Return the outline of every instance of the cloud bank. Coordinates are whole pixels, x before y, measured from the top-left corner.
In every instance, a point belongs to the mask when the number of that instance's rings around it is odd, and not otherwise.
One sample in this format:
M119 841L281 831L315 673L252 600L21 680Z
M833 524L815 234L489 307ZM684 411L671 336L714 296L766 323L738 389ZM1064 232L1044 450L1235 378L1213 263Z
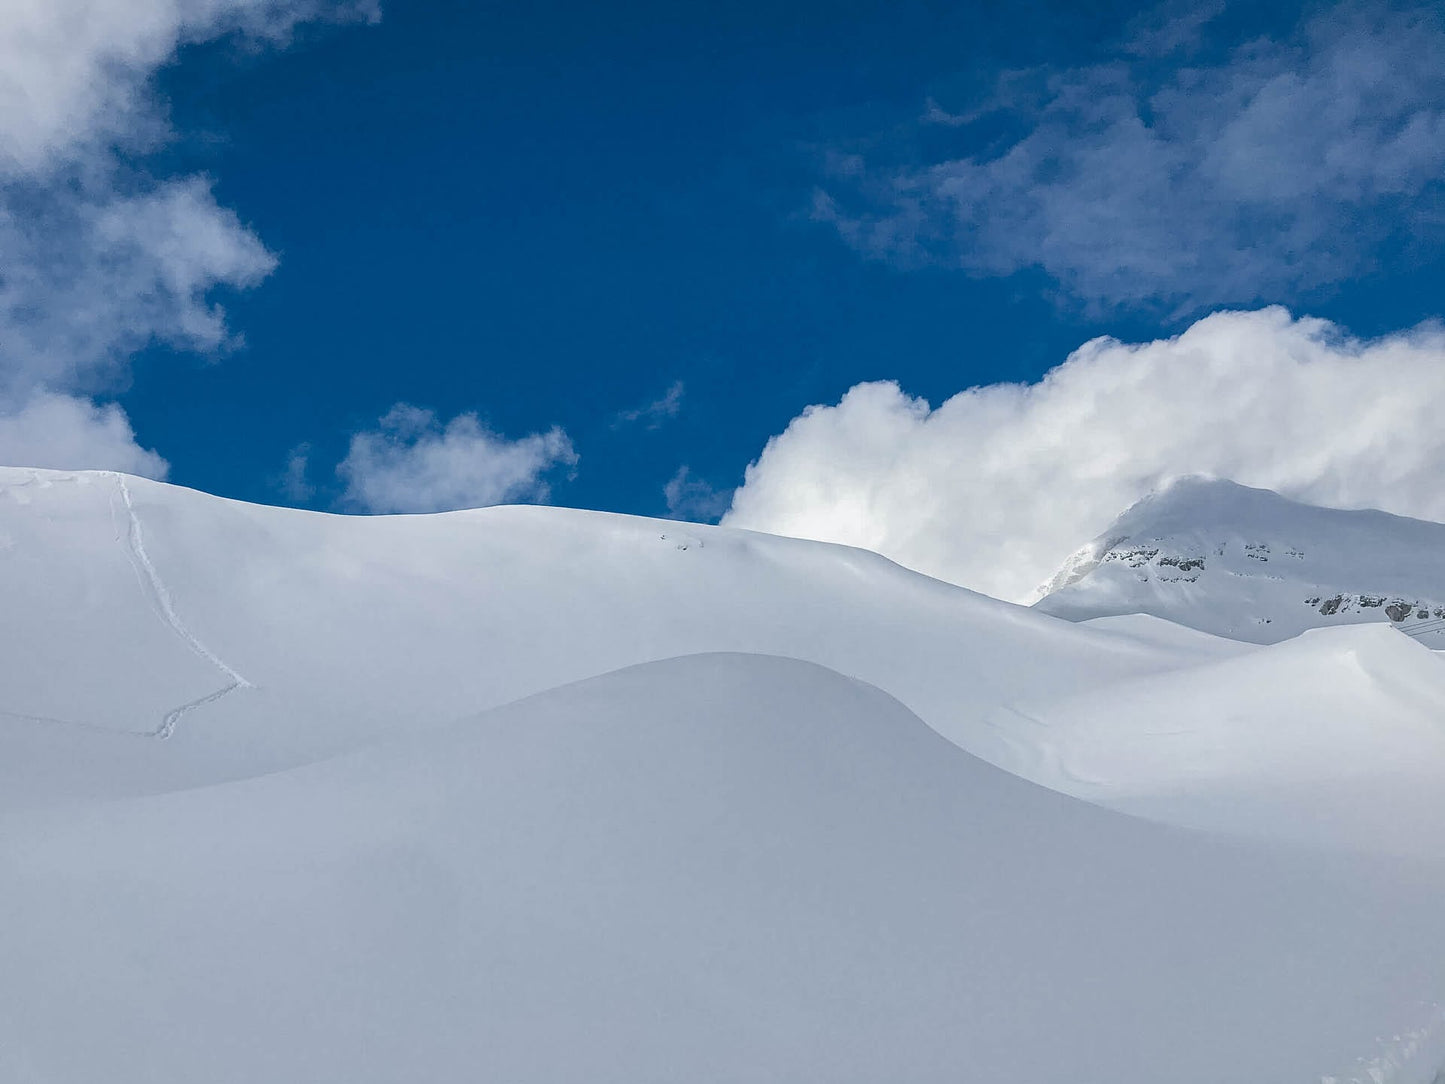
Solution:
M433 412L400 402L380 420L378 428L352 436L349 453L336 470L346 487L341 503L357 510L376 513L408 513L440 511L522 501L546 502L550 491L546 476L558 467L574 467L579 459L567 435L559 428L510 440L489 430L474 413L461 414L442 426Z
M1299 318L1274 307L1254 312L1222 312L1200 320L1178 337L1135 345L1104 338L1088 342L1036 384L1003 384L967 389L936 408L887 382L858 384L835 406L811 406L768 443L737 492L723 524L863 546L923 572L1007 599L1025 602L1071 552L1103 531L1124 508L1176 474L1209 473L1330 507L1370 507L1445 522L1445 328L1435 324L1371 341L1356 340L1326 320Z
M862 253L902 264L942 264L989 276L1041 268L1069 295L1091 306L1166 305L1182 311L1276 299L1369 270L1378 255L1439 239L1445 222L1445 26L1438 9L1348 3L1312 16L1289 39L1252 39L1210 63L1191 56L1203 28L1223 5L1166 6L1135 25L1111 62L1064 70L1005 73L994 99L953 114L930 100L922 123L948 125L967 152L938 160L889 165L838 155L832 181L815 195L813 212Z
M250 287L271 272L276 260L233 212L217 204L206 176L154 176L137 163L170 136L163 103L154 96L151 78L185 44L233 34L252 42L281 43L304 19L374 17L374 5L310 0L11 0L0 9L0 455L6 463L67 468L102 467L164 476L166 461L139 446L120 407L93 401L125 385L129 356L154 342L203 353L223 350L233 341L214 291Z

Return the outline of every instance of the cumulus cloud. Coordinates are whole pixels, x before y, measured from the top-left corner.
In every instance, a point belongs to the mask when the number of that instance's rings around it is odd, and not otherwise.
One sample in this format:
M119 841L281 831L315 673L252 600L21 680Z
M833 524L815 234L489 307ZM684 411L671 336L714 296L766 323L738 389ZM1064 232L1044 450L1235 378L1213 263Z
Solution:
M85 194L41 186L23 196L29 206L24 215L0 206L0 249L7 260L0 288L0 390L15 394L41 385L89 390L111 386L123 372L128 355L156 340L185 349L215 351L229 342L223 311L208 298L213 287L254 285L272 269L275 260L230 212L217 205L204 178L189 178L161 183L143 194L122 197L113 192ZM20 198L19 186L12 186L7 194Z
M614 419L613 428L619 428L623 426L641 422L649 429L659 428L665 421L676 416L680 412L685 390L684 381L678 380L673 383L661 397L645 405L632 409L619 412Z
M0 414L7 425L4 460L39 465L88 465L163 474L165 461L136 444L120 407L85 402L124 386L129 356L153 342L211 353L234 342L215 291L253 286L271 271L276 260L233 212L216 203L209 178L197 175L157 176L140 167L141 155L170 137L164 103L156 98L152 76L185 44L232 34L251 42L281 43L303 19L374 16L371 4L309 0L12 0L0 3ZM52 438L36 427L41 418L63 427Z
M162 479L167 473L167 462L157 454L139 447L125 413L115 404L100 405L83 398L44 392L33 395L21 405L0 410L0 463L18 466L43 466L56 469L107 469Z
M838 158L846 164L814 198L813 213L864 254L909 265L938 263L989 275L1040 267L1068 294L1093 306L1165 304L1182 310L1275 299L1367 270L1385 245L1407 246L1440 237L1445 189L1445 23L1436 7L1408 10L1352 2L1314 15L1289 38L1249 40L1213 63L1180 61L1220 5L1166 6L1138 22L1109 62L1067 70L1008 74L994 99L954 113L932 102L924 120L955 125L965 154L897 165ZM998 142L1001 126L1014 134Z
M521 501L546 501L551 491L545 476L558 467L574 467L579 459L568 436L558 427L511 441L485 427L474 413L462 413L443 426L433 412L400 402L381 418L377 429L353 435L348 454L336 471L346 486L343 504L373 513L429 512Z
M723 524L863 546L926 573L1008 599L1026 602L1071 552L1103 531L1124 508L1175 475L1212 474L1327 506L1376 508L1445 522L1445 329L1436 323L1372 341L1353 339L1336 325L1271 308L1253 312L1222 312L1200 320L1177 337L1135 345L1103 337L1085 344L1036 384L1001 384L967 389L935 408L890 383L857 384L837 405L809 407L766 446L736 494Z
M5 0L0 27L0 163L8 174L35 174L73 162L78 152L95 145L131 147L163 137L166 121L147 84L152 73L172 58L179 46L237 32L254 40L283 41L300 22L320 18L376 18L380 11L373 0Z

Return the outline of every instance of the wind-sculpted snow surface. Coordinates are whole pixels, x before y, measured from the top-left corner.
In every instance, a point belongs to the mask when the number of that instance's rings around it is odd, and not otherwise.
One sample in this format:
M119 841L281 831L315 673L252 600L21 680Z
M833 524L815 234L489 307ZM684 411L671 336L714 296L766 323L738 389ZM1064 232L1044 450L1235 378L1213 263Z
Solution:
M433 516L347 517L244 505L136 478L0 470L0 1081L79 1082L708 1081L1319 1081L1426 1084L1445 1059L1445 846L1444 659L1389 628L1331 629L1266 649L1136 614L1074 624L925 578L860 550L717 528L548 508L498 508Z
M150 1082L618 1081L1107 1081L1118 1084L1314 1081L1382 1053L1379 1039L1426 1020L1445 956L1437 874L1229 843L1112 814L1015 779L955 749L889 696L811 664L754 655L706 655L649 664L543 694L474 718L291 772L199 790L12 818L0 833L0 1078L72 1084Z

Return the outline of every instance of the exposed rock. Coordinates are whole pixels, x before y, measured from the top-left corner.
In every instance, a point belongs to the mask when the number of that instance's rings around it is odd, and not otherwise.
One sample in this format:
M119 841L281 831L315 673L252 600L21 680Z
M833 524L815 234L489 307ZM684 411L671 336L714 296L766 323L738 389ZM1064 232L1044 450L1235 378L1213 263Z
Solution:
M1182 572L1187 572L1191 570L1205 568L1205 559L1201 557L1193 557L1189 558L1167 555L1158 559L1158 565L1176 567Z
M1445 650L1445 531L1445 526L1366 510L1354 511L1311 507L1273 493L1214 479L1186 478L1141 501L1121 515L1105 534L1077 552L1042 590L1038 608L1073 621L1122 614L1146 613L1224 636L1264 643L1276 642L1317 626L1385 620L1430 647Z
M1385 611L1390 620L1397 623L1403 621L1409 617L1414 610L1414 604L1397 601L1389 604L1385 607Z

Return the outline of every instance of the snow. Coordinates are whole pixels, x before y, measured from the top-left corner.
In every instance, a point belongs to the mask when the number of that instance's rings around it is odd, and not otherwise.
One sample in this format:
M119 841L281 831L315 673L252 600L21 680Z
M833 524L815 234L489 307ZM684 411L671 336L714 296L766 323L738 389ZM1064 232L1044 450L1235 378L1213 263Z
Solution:
M171 709L209 694L230 681L192 647L165 620L163 604L134 544L133 526L115 479L83 475L59 486L44 474L16 471L0 489L0 595L6 602L0 613L0 653L3 657L4 711L43 720L73 720L94 727L132 733L158 732Z
M1392 622L1433 649L1445 648L1445 526L1369 510L1340 510L1315 507L1224 480L1185 476L1128 509L1101 537L1078 551L1042 589L1035 608L1073 621L1139 612L1237 640L1271 644L1293 637L1308 628L1367 622Z
M0 643L27 648L0 656L6 710L49 716L46 723L10 718L7 730L26 746L24 758L0 758L0 806L175 788L279 770L394 734L421 729L562 684L641 662L700 652L746 651L807 659L878 685L936 723L1039 689L1064 692L1194 661L1191 648L1080 629L910 572L866 551L731 530L554 508L502 507L429 516L345 517L246 505L135 478L125 482L145 547L145 564L134 553L119 475L0 472L0 528L18 536L54 519L8 586L29 588L24 604L0 612ZM216 693L226 694L183 716L160 746L70 734L108 724L135 734L161 732L170 713ZM51 589L81 575L88 584L55 606ZM44 712L15 708L55 696L62 686L66 701Z
M1428 1084L1445 1061L1445 802L1445 659L1386 625L1329 627L1268 647L1217 634L1230 609L1251 606L1264 579L1201 596L1209 621L1088 612L1079 624L927 579L864 551L740 531L552 508L498 508L430 516L347 517L251 506L117 474L0 470L0 957L0 1081L72 1082L717 1080L1362 1081ZM1336 514L1305 520L1261 495L1249 538L1305 548L1312 568L1349 573ZM1422 537L1369 518L1381 553L1418 555ZM1238 516L1192 511L1177 493L1178 523L1238 523Z
M887 695L810 663L738 654L694 656L633 667L402 740L260 779L14 818L0 838L0 884L11 932L0 940L1 1077L54 1080L541 1081L1047 1080L1180 1081L1315 1079L1379 1051L1375 1037L1414 1019L1438 987L1440 878L1230 844L1118 816L1019 781L956 750Z
M999 708L986 723L954 737L987 760L1039 784L1118 809L1203 829L1445 860L1445 660L1392 628L1373 624L1311 630L1296 639L1184 670L1148 675L1068 697L1024 700Z

